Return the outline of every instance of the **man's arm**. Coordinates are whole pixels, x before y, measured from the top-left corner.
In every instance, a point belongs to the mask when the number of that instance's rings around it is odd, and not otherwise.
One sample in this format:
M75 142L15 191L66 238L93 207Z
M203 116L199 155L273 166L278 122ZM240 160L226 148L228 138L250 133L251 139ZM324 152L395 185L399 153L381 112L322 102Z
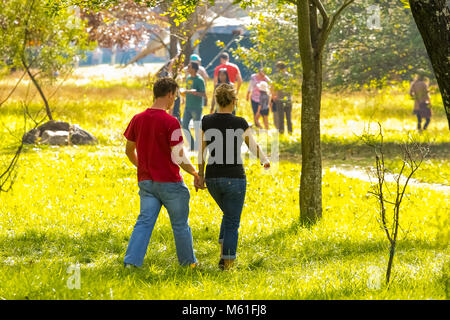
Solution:
M131 163L137 167L138 166L138 162L136 148L136 143L132 141L128 140L127 140L125 152L127 156Z
M204 69L203 67L199 69L199 73L201 77L202 76L205 81L206 82L209 78L208 73L207 75L206 69Z
M191 94L196 96L200 96L206 98L207 98L207 96L205 92L193 91L191 92L187 92L187 94Z

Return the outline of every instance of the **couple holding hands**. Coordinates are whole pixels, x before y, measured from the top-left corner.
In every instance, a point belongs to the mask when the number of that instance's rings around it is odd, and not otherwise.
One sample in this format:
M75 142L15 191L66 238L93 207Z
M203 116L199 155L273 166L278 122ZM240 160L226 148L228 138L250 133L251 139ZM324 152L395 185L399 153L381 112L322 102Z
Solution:
M237 99L234 87L229 84L220 84L215 91L215 98L219 107L217 112L203 117L201 124L198 155L198 173L184 151L183 131L178 120L166 112L172 107L177 96L178 84L171 78L165 77L158 80L153 86L154 102L151 107L133 117L124 134L127 140L126 147L126 155L137 168L140 203L140 212L130 238L124 261L125 267L142 266L153 229L162 206L167 209L173 232L178 260L180 264L195 267L197 263L193 248L192 234L188 222L190 193L180 174L180 168L194 176L194 185L196 189L207 189L222 211L223 215L219 234L220 254L219 267L224 270L230 269L235 261L238 239L238 230L245 199L246 187L246 178L241 155L241 147L244 142L265 168L270 168L270 162L252 135L250 127L245 119L232 114ZM205 166L206 155L209 151L208 162Z

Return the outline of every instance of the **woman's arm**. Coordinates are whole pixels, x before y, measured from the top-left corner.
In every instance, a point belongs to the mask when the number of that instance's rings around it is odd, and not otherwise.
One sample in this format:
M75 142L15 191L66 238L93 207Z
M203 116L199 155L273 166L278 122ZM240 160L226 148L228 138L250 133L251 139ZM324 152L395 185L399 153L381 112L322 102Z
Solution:
M211 105L210 113L213 113L214 112L215 102L215 91L216 91L214 88L213 95Z
M261 164L264 165L265 169L270 167L270 162L266 155L265 155L263 151L252 135L251 130L249 127L244 133L244 140L247 146L252 153L259 159Z
M200 134L199 138L201 142L200 149L198 155L198 174L200 178L199 185L198 187L204 187L204 172L207 152L207 148L205 139L204 138L204 134L203 130L200 130Z

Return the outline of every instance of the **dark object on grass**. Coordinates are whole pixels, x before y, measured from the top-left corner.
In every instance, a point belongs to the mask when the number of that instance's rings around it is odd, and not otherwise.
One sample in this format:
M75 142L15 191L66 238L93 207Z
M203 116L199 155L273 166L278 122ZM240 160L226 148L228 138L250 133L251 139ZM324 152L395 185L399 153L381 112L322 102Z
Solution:
M91 145L99 143L94 136L77 125L71 125L67 122L51 120L37 128L31 130L24 134L22 140L24 144L37 144L60 145Z

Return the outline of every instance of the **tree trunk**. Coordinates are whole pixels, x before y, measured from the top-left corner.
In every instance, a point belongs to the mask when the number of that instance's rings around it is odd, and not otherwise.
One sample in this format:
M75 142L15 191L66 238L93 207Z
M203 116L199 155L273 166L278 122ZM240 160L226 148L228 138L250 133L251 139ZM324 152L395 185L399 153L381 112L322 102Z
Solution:
M175 23L174 18L175 17L169 17L169 22L170 26L169 28L170 34L169 53L170 59L174 58L178 53L178 46L179 40L177 36L178 29Z
M316 7L309 1L302 0L297 2L298 22L299 42L303 71L302 94L301 129L302 153L302 164L299 196L300 200L300 221L305 224L309 225L314 223L320 219L322 215L322 190L321 186L322 178L322 167L320 133L320 113L322 86L322 49L318 45L319 33L317 11Z
M391 274L393 263L393 261L395 254L396 241L392 241L389 253L389 257L387 269L386 274L386 285L389 286L389 285Z
M322 161L320 135L320 113L322 86L322 61L321 57L314 57L314 66L313 71L304 74L302 89L301 133L302 159L301 179L300 190L300 217L302 222L308 224L313 224L322 217L322 190L321 186L322 178Z
M192 43L192 42L191 38L189 38L184 45L183 50L183 52L185 56L184 65L186 66L189 64L190 60L190 56L193 54L194 50Z
M409 0L410 5L413 16L424 41L441 93L450 130L450 2L447 0Z

